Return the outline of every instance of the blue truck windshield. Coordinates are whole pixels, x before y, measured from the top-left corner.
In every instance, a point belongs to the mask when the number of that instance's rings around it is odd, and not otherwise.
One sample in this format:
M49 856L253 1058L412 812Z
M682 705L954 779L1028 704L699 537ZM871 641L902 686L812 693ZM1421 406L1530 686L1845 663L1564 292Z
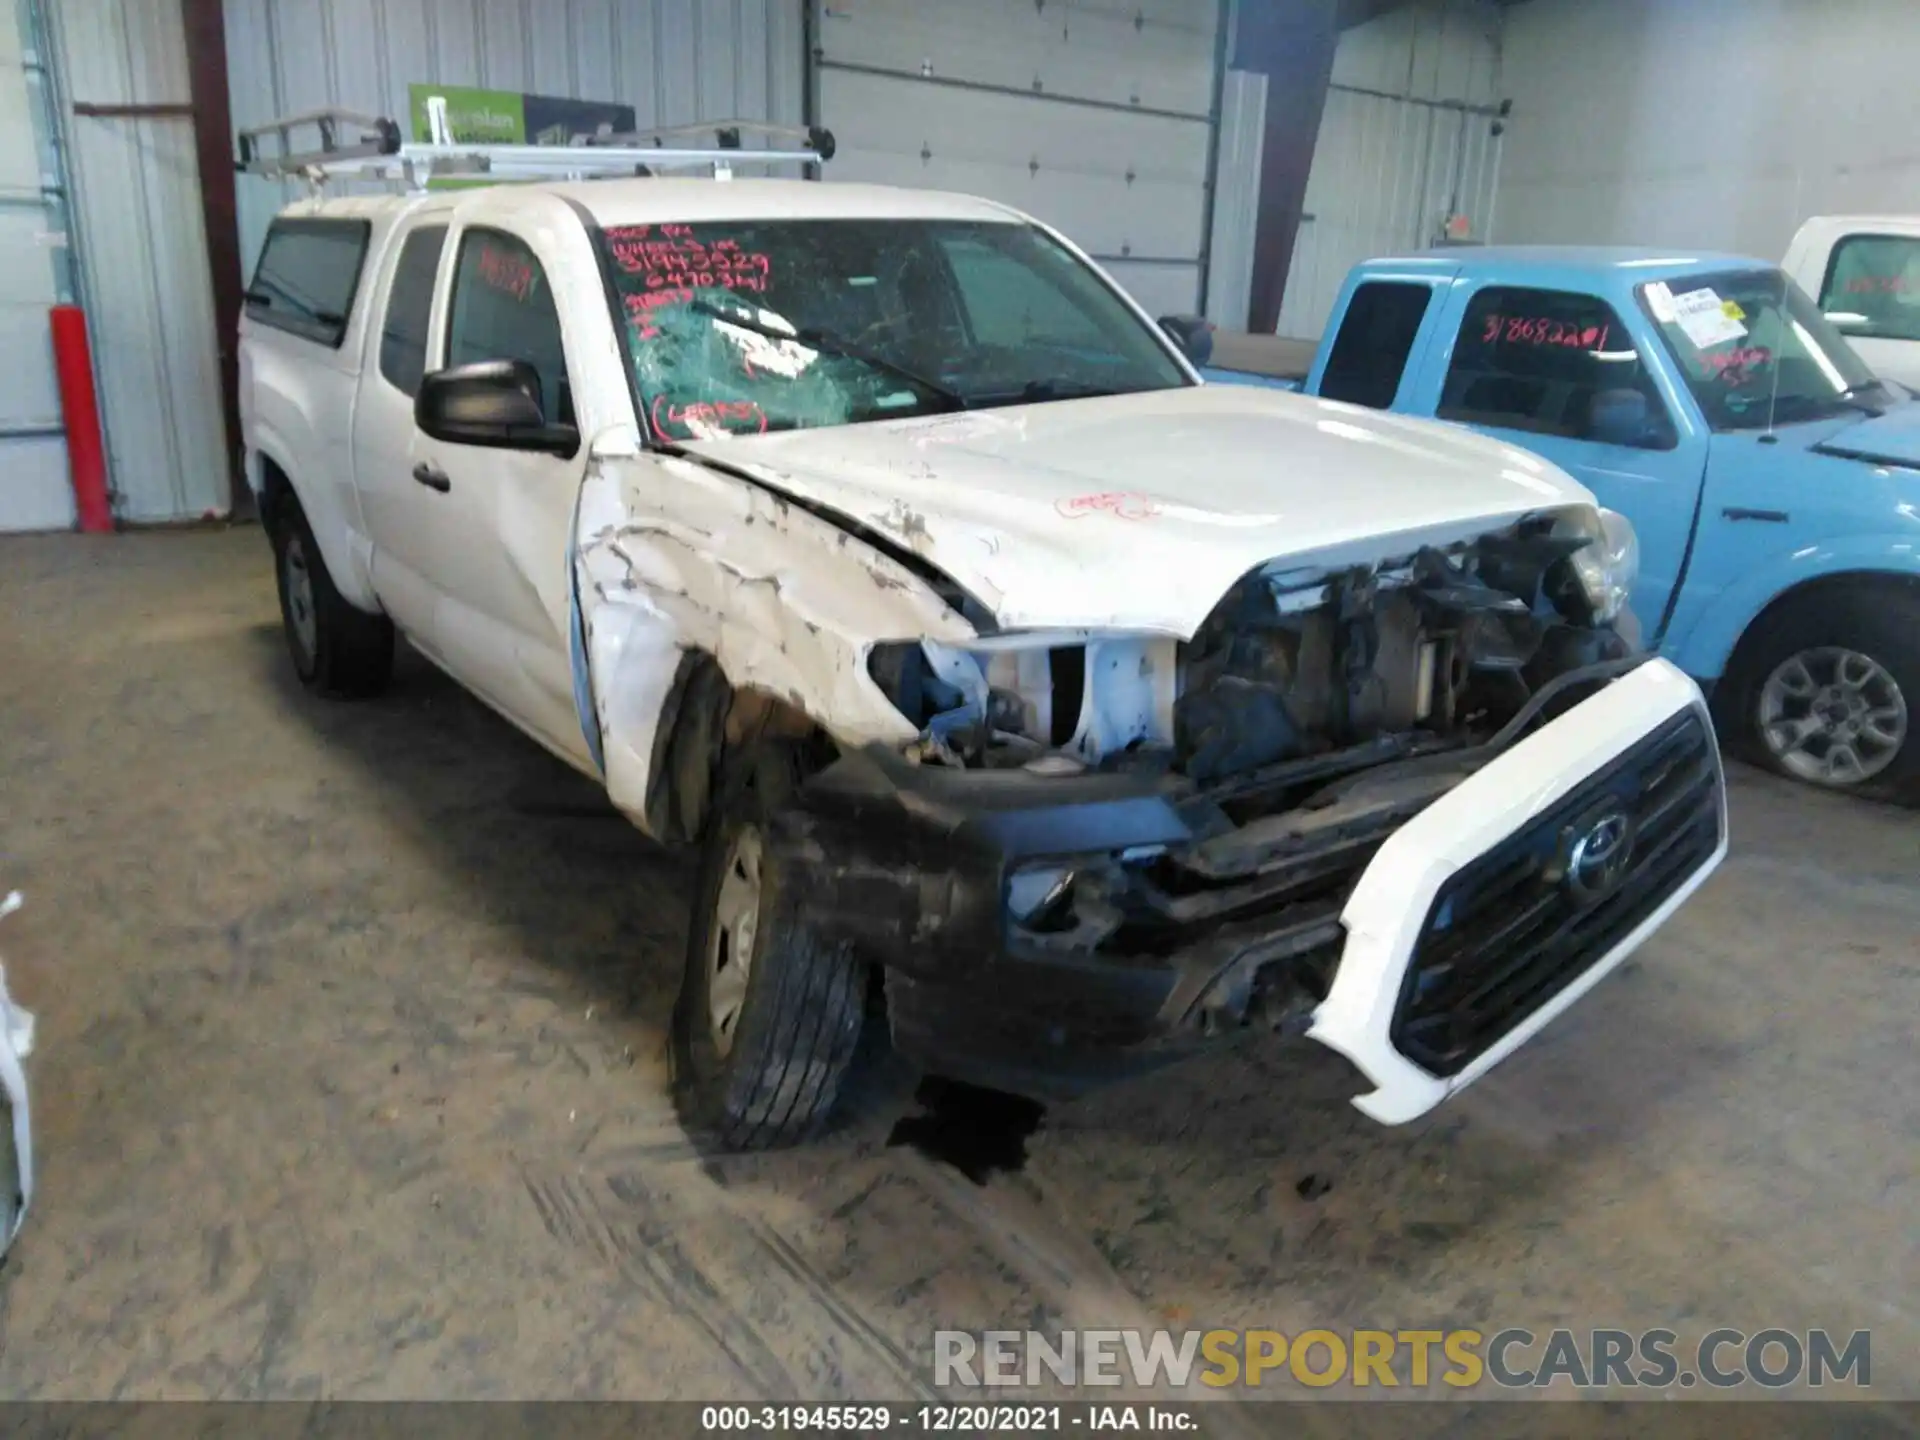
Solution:
M1777 268L1707 274L1639 286L1638 298L1659 331L1709 424L1714 431L1751 430L1827 417L1868 400L1886 400L1870 370L1810 299Z
M665 439L701 439L1041 401L1169 388L1192 384L1156 333L1091 269L1039 229L1017 223L910 220L760 220L609 228L612 299L642 404L655 433Z

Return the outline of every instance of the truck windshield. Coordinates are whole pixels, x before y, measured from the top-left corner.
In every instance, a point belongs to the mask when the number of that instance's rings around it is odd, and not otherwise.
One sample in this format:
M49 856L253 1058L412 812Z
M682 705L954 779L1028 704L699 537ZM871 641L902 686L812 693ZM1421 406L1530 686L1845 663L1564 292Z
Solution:
M1690 276L1670 283L1656 282L1639 286L1638 299L1655 324L1712 429L1719 431L1748 430L1821 418L1890 398L1846 341L1806 295L1776 268Z
M755 220L607 228L611 297L641 402L655 433L665 439L695 439L834 425L937 412L1179 387L1192 383L1155 332L1091 269L1035 227L1014 223L926 220Z

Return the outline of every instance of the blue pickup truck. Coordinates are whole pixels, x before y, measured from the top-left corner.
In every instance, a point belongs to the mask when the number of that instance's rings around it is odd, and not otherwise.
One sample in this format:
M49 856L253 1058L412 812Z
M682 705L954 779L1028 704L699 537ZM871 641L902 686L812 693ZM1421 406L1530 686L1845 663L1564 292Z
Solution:
M1740 256L1568 247L1483 247L1367 261L1348 276L1326 332L1303 375L1240 370L1204 324L1173 316L1163 321L1211 380L1275 385L1349 404L1460 423L1521 444L1570 472L1637 531L1641 566L1631 600L1646 642L1710 689L1728 749L1787 775L1834 789L1920 803L1920 403L1905 387L1877 379L1818 308L1776 265Z

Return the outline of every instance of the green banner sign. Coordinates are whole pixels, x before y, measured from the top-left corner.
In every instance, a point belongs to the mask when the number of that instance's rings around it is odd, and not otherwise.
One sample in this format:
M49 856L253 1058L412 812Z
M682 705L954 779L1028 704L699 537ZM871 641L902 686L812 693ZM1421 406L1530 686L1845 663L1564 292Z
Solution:
M449 129L455 142L474 144L503 144L526 143L523 97L520 93L451 86L414 84L409 86L412 138L418 143L432 140L427 104L430 97L439 96L446 100Z
M608 130L617 133L635 129L635 108L629 105L456 86L417 83L409 86L412 137L417 143L431 140L426 101L436 95L446 100L448 125L454 142L466 144L520 144L561 145Z
M448 129L457 144L510 144L567 145L573 140L607 131L628 133L635 128L635 110L631 106L468 87L416 83L409 86L411 136L415 142L426 143L432 140L427 100L438 95L446 101ZM486 179L439 177L429 181L430 190L469 188L495 183Z

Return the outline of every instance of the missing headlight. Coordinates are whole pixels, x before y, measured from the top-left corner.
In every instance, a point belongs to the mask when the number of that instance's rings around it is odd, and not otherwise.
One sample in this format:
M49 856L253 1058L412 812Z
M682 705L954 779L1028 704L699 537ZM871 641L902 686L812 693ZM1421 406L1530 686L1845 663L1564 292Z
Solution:
M877 643L870 650L867 663L869 675L899 712L915 726L926 726L933 716L949 712L965 703L967 697L960 689L935 673L919 641Z

